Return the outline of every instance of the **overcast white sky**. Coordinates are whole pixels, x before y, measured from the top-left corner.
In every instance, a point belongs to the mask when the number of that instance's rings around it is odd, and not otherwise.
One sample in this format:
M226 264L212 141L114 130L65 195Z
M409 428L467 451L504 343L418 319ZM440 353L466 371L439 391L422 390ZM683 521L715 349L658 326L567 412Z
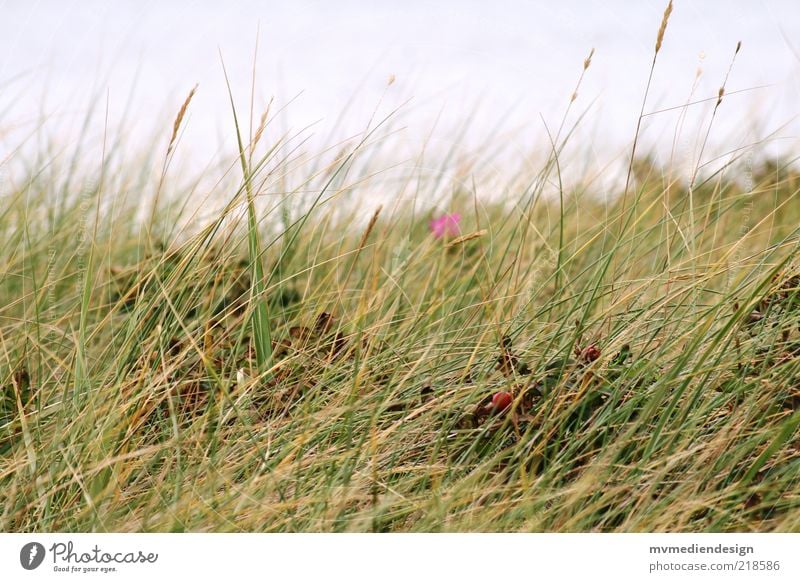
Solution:
M320 119L315 133L325 136L350 99L355 103L345 117L342 135L362 128L386 89L381 108L385 112L411 98L402 117L410 143L424 138L437 115L442 115L436 137L446 142L457 124L469 120L474 126L467 139L477 142L498 122L521 130L511 138L517 148L546 143L540 115L551 125L557 125L589 49L597 51L577 103L578 110L592 105L583 136L599 160L621 151L632 137L665 1L437 1L369 2L356 0L267 2L49 0L45 1L8 0L0 3L0 142L8 150L46 113L51 116L49 133L77 131L93 92L109 96L111 123L120 118L131 94L130 111L136 122L131 132L145 134L172 117L191 86L200 83L182 147L205 159L213 155L223 138L232 144L230 115L218 53L221 49L240 103L247 101L256 31L261 27L256 96L261 105L274 95L281 105L295 95L284 124L298 128ZM710 139L726 147L751 142L788 122L777 143L796 147L800 79L800 6L793 0L677 0L654 79L648 110L683 104L690 94L697 70L701 72L694 98L714 97L729 66L737 40L744 43L728 81L728 94ZM650 117L644 128L647 142L670 145L678 113ZM692 108L683 145L693 150L709 105ZM393 74L397 80L387 91L386 79Z

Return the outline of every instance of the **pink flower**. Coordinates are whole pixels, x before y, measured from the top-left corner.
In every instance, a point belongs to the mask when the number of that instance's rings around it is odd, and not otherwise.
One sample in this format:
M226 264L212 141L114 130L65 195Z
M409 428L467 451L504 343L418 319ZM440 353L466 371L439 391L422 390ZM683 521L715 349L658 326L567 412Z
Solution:
M430 229L436 238L441 238L444 236L456 236L460 233L459 222L461 218L460 213L455 213L451 214L445 214L430 221Z

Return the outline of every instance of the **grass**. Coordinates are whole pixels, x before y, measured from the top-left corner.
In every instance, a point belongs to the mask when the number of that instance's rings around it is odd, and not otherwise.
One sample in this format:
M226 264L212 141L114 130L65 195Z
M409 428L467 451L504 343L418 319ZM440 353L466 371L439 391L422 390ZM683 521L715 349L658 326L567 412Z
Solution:
M723 171L694 189L691 208L685 190L652 165L639 164L635 204L605 203L574 190L555 200L539 186L509 193L510 201L475 204L474 193L461 191L448 204L462 211L462 238L436 239L427 230L428 211L397 204L364 221L364 211L344 198L353 185L362 143L318 173L317 205L292 217L291 195L268 208L252 203L283 163L244 164L243 190L209 223L148 245L135 218L136 206L97 187L57 202L47 177L30 174L2 213L3 249L0 320L2 401L0 529L6 530L212 531L706 531L797 530L800 525L800 391L800 309L797 224L800 177L789 166L757 168L753 191L745 191ZM494 411L489 400L499 391L513 395L512 409ZM265 355L258 350L263 325L273 339ZM153 225L153 232L172 232L176 213L170 223ZM252 266L255 260L268 264L269 278Z
M537 172L510 173L494 198L478 195L477 165L460 165L451 151L435 176L383 163L393 133L392 116L369 126L362 135L309 157L300 136L273 135L265 112L255 138L243 137L235 106L236 160L243 178L220 180L198 204L201 182L170 180L169 172L192 90L173 125L165 160L131 165L117 142L103 145L102 166L47 152L32 162L16 152L0 226L0 531L800 531L800 203L800 177L791 160L752 163L752 153L740 149L720 170L683 183L671 169L632 154L625 188L606 200L562 181L563 153L573 131L549 133L551 153ZM461 214L459 236L434 237L427 226L436 205ZM142 221L142 201L152 197L148 221Z

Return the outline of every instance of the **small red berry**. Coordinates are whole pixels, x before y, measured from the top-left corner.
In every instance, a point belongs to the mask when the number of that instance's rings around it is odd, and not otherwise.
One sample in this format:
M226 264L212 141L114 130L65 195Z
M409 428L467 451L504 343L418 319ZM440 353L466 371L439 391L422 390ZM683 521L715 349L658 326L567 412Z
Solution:
M513 397L510 393L503 391L494 394L492 398L492 408L494 413L499 413L504 411L510 407L513 401Z
M581 353L581 357L586 363L590 363L596 360L600 357L601 353L599 348L592 344L584 349Z

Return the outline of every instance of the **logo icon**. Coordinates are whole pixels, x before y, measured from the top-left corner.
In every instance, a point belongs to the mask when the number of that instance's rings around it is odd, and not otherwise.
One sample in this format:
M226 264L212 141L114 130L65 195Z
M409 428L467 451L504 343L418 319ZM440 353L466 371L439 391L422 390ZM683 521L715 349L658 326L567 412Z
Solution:
M20 552L20 562L23 568L27 570L33 570L41 565L45 557L45 549L43 545L37 542L30 542L23 546Z

